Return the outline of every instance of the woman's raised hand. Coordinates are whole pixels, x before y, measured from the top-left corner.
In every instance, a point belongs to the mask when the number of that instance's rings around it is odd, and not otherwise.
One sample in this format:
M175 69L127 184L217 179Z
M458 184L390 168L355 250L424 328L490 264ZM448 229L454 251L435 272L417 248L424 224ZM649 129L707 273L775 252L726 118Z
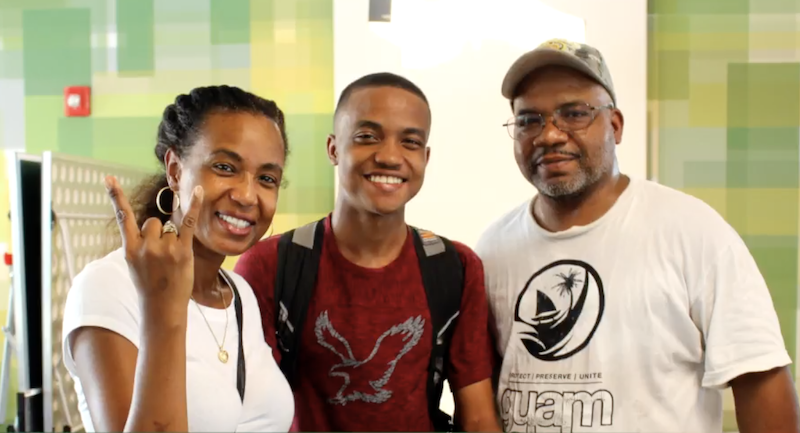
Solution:
M133 211L116 179L109 175L105 180L107 190L114 208L130 273L140 296L140 302L150 310L154 308L161 313L182 312L184 316L193 289L194 269L193 238L203 198L203 189L199 186L195 187L189 208L176 231L174 224L170 221L163 225L158 218L148 218L140 230L137 225Z

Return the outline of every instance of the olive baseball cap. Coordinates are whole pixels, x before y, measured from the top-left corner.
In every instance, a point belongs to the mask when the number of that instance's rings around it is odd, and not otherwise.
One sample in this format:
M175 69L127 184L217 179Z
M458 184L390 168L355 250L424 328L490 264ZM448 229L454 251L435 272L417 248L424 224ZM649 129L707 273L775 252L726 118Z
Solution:
M522 55L513 63L506 74L502 84L502 95L509 100L513 99L518 86L525 78L538 69L547 66L562 66L574 69L592 78L604 87L609 93L616 106L616 97L611 76L606 63L600 51L591 46L562 39L552 39L543 43L533 50Z

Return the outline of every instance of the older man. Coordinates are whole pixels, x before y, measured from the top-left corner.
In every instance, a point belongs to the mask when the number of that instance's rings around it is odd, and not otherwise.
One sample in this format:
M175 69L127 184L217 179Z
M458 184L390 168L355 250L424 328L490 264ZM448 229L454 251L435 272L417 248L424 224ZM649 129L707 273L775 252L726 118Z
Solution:
M743 433L798 432L798 405L787 354L768 288L744 242L721 216L700 200L661 185L621 174L614 153L621 140L624 122L603 55L591 46L555 39L520 57L509 69L502 85L502 95L510 100L514 117L507 123L520 172L539 192L489 226L476 249L485 264L488 294L498 336L498 349L503 359L497 395L505 431L612 432L720 432L722 428L722 389L732 385L739 428Z

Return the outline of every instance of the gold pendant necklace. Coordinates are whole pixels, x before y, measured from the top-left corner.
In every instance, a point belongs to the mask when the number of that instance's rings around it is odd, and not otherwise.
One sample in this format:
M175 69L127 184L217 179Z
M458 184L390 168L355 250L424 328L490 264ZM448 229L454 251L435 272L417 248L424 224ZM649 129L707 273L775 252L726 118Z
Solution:
M220 289L219 291L223 301L224 310L226 315L225 328L222 339L222 343L219 342L211 326L199 305L194 299L192 294L191 298L207 325L218 347L219 347L218 356L219 361L224 364L228 362L229 358L229 354L224 348L225 340L227 335L228 321L228 312L224 294ZM230 288L230 286L225 277L224 274L220 273L223 279Z

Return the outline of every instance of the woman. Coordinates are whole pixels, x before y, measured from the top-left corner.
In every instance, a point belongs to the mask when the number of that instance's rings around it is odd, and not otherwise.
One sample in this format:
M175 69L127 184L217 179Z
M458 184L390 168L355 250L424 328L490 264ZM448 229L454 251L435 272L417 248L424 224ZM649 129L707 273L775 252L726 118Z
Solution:
M283 114L275 104L232 86L196 88L167 107L159 127L155 152L165 172L143 186L129 204L113 176L105 179L122 237L122 248L90 264L76 277L68 295L63 322L64 363L75 380L82 420L87 431L288 431L294 414L293 396L264 339L258 305L251 287L238 275L220 270L225 256L240 255L264 235L274 216L288 147Z

